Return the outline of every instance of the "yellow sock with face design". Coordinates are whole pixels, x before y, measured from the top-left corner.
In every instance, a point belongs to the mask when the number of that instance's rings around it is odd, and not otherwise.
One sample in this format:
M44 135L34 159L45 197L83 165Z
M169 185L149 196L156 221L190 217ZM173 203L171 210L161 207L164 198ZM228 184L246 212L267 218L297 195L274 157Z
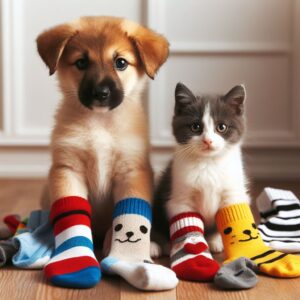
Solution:
M256 263L260 271L271 276L280 277L296 277L300 276L300 257L294 255L288 254L273 250L265 245L256 226L249 204L243 203L226 207L219 210L216 216L216 221L218 230L222 237L226 259L225 263L236 259L243 256L249 258Z

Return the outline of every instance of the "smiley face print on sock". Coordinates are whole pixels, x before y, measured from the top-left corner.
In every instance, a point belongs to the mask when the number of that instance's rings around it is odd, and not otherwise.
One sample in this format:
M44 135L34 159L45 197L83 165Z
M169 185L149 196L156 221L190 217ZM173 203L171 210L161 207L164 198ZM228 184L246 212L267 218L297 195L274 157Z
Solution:
M116 237L115 240L116 241L120 243L136 243L141 241L143 236L143 235L147 234L148 230L148 228L144 225L140 225L137 229L135 225L134 227L136 228L128 228L127 224L124 226L123 224L119 223L114 227L114 231L117 232L118 232L124 237Z
M141 258L137 261L145 261L143 260L151 261L150 257L146 256L144 258L145 247L150 247L150 234L151 224L149 220L139 215L131 214L117 216L114 220L112 236L112 249L118 253L118 257L126 257L126 259L130 259L135 257L138 254Z
M253 240L255 240L259 238L259 232L255 223L249 223L248 225L243 228L234 228L234 230L231 226L227 227L223 230L223 234L230 238L229 241L231 245L239 243L249 242Z

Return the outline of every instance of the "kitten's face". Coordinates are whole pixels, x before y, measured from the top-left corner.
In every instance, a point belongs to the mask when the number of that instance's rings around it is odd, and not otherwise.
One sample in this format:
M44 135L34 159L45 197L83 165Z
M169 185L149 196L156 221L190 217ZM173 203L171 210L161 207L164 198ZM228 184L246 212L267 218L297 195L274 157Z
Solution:
M183 84L179 83L176 88L175 95L176 100L175 109L175 114L173 118L173 133L178 143L188 150L186 151L191 153L209 157L221 155L226 149L240 142L244 131L245 122L243 115L243 106L245 98L245 90L243 86L236 86L224 96L196 96Z

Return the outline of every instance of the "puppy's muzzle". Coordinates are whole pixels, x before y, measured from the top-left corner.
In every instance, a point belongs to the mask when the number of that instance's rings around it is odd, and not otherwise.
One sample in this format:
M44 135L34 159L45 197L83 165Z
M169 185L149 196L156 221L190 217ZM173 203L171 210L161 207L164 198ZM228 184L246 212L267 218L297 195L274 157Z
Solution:
M79 98L82 104L88 108L91 109L99 107L106 107L111 110L118 106L123 100L123 91L121 86L119 82L111 78L106 77L102 80L97 82L94 81L94 78L89 79L85 78L82 82L80 86L79 93Z

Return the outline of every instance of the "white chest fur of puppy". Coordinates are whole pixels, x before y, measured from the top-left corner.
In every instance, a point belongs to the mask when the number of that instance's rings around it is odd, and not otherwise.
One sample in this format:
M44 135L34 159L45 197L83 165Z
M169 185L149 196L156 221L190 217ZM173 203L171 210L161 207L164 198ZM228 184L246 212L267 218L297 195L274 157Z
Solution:
M128 117L121 108L117 108L108 114L99 112L87 112L90 114L77 122L76 119L82 118L82 114L77 114L77 110L73 117L75 120L70 123L70 114L68 120L64 120L65 108L61 107L58 112L57 117L59 120L53 132L52 145L53 152L59 151L68 152L75 159L81 160L76 163L70 162L64 162L67 164L72 165L72 169L78 172L84 172L87 183L89 195L92 199L101 197L109 194L112 188L113 180L112 182L113 175L117 174L125 168L130 169L130 164L125 164L132 159L132 165L141 153L146 153L148 144L147 137L143 135L129 135L129 132L134 130L134 122L128 122L128 124L123 124L123 120ZM141 116L135 119L145 118L142 108L139 103L135 103L135 113ZM146 128L146 123L142 126Z
M89 200L92 205L94 235L102 236L111 224L113 207L115 203L128 197L138 197L150 202L152 195L152 172L149 161L149 143L147 122L142 101L147 76L153 79L160 66L164 63L168 55L168 43L164 37L142 26L122 18L106 17L85 17L72 22L57 26L41 34L37 40L39 54L50 70L50 75L56 72L63 97L56 114L51 141L52 164L49 174L48 191L42 201L43 207L48 207L55 201L67 196L79 196Z

